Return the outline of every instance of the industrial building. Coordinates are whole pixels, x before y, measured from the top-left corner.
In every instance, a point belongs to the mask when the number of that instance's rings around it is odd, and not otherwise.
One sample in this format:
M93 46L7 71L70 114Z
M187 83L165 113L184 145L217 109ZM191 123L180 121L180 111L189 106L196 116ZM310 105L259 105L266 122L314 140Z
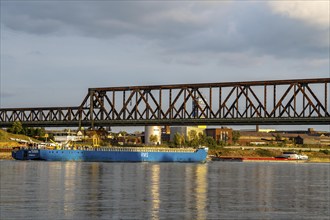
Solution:
M213 137L214 141L215 139L217 143L223 142L223 143L231 145L233 143L232 139L233 135L233 130L231 128L227 128L224 127L220 128L210 128L205 130L206 135L209 136Z

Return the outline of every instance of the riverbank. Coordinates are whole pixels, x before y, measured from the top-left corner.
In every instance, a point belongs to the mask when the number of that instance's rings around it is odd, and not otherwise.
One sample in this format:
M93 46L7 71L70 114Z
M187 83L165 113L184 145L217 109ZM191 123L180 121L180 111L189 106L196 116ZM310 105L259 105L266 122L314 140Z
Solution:
M13 160L12 155L11 157L11 152L0 152L0 160Z
M210 148L209 155L214 157L241 158L266 158L277 157L281 155L283 151L284 150L276 149L265 149L257 148L257 147L253 149L244 149L244 147L243 147L239 149L229 149L225 148L215 149L211 149ZM300 153L308 156L309 158L306 162L316 163L320 162L321 163L330 163L330 152L329 150L319 151L313 151L306 149L306 151L301 151Z

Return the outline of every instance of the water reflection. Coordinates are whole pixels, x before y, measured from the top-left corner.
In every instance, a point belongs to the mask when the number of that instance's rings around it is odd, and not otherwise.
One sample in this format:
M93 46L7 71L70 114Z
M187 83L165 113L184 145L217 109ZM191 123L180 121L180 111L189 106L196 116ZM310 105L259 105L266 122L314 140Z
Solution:
M207 207L208 177L207 179L208 172L208 168L207 164L161 164L159 173L160 177L159 187L160 207L160 217L164 219L207 219ZM161 211L163 210L172 210L170 211Z
M159 219L160 200L160 192L159 188L160 182L160 165L158 164L153 164L151 168L151 185L150 190L151 188L151 194L152 198L151 199L152 203L152 207L151 214L152 219L157 220Z
M196 167L196 192L195 191L196 199L196 205L197 215L197 219L206 219L207 190L208 186L207 177L207 165L201 164Z
M194 209L195 205L195 198L193 198L195 188L194 182L191 180L195 179L194 174L194 167L190 166L186 166L185 169L185 174L184 178L185 182L184 186L185 186L184 196L185 202L185 207L184 212L185 210L185 219L193 219L193 213L190 211Z
M257 199L259 205L258 210L260 212L267 212L273 210L272 205L272 199L273 197L272 192L273 184L272 186L274 176L273 171L273 169L269 168L263 168L259 165L255 171L255 173L256 187L252 187L258 189L258 192L256 192Z
M72 218L73 218L73 208L72 203L73 205L76 200L75 195L75 185L76 177L75 179L76 174L75 171L78 163L70 162L63 164L63 173L64 179L63 177L64 187L64 194L63 209L65 217Z
M329 194L330 190L330 169L328 164L307 164L219 163L197 164L163 163L115 163L39 162L0 162L1 166L0 173L0 219L105 219L253 219L327 219L330 214L329 206L330 202Z
M63 215L68 219L76 217L79 214L88 211L88 216L92 218L97 218L108 216L119 218L124 214L144 211L139 218L145 217L156 220L161 219L159 215L164 215L173 218L172 214L183 213L182 218L187 219L206 219L207 195L208 182L207 177L208 169L206 164L194 164L190 165L180 164L129 164L87 163L89 164L71 163L52 163L49 169L49 186L52 190L49 196L53 201L59 199L59 195L63 196L61 204ZM163 208L177 211L166 213L162 213L159 211ZM128 204L135 204L135 206L129 210L126 209ZM55 188L62 185L62 190ZM144 209L149 206L151 209Z

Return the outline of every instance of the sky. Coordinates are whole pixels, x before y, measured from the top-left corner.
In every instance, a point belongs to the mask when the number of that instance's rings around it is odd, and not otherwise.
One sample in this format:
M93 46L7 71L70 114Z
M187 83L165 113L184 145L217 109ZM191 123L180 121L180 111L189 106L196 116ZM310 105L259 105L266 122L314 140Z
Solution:
M1 0L0 55L1 86L0 107L76 106L80 104L90 87L101 87L190 83L227 82L262 80L317 78L330 77L329 50L329 18L330 4L328 0L298 1L132 1L42 0Z

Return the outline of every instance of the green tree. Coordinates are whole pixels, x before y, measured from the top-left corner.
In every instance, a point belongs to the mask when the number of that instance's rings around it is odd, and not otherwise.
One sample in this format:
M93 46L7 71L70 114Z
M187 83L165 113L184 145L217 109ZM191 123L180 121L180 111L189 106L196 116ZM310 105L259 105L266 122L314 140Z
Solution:
M205 133L201 132L199 133L198 134L198 145L196 146L202 146L213 147L213 148L217 146L217 144L213 137L209 136L208 137Z
M175 133L174 138L174 140L173 141L175 146L182 146L184 144L185 140L184 136L183 134Z
M196 130L190 130L188 133L188 145L192 147L195 147L199 145L199 137Z
M206 145L208 147L213 147L213 148L217 146L216 140L212 137L210 136L206 136L204 141L204 145Z
M158 140L158 136L156 135L150 135L149 140L151 142L156 143Z
M12 132L10 133L18 134L22 132L23 131L23 127L21 122L19 121L15 121L12 126L10 130Z
M41 140L43 140L46 132L44 128L36 128L35 131L35 137L36 137Z
M239 131L233 131L232 136L232 141L236 144L238 141L241 135Z
M191 141L195 139L199 139L198 138L196 130L190 130L188 133L189 141Z
M225 141L221 140L219 140L217 144L222 147L226 145Z
M24 127L23 130L23 134L27 136L31 136L31 128L29 127Z
M206 139L207 137L205 133L201 132L199 132L198 135L198 140L199 144L197 145L204 145L206 143Z

